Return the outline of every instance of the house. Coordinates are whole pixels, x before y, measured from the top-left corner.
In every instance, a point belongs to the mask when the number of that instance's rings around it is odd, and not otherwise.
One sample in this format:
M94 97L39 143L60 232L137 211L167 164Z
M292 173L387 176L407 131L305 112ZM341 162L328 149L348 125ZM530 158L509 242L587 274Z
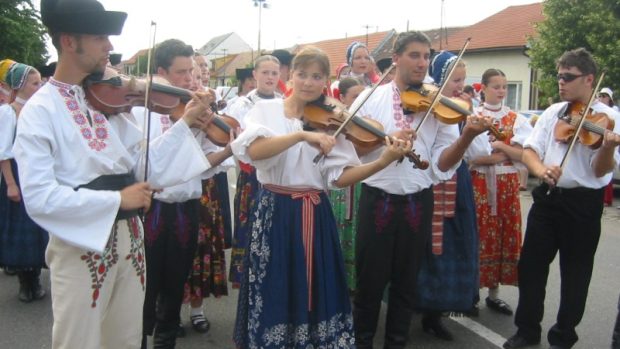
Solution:
M211 39L204 45L197 50L198 53L204 56L207 62L217 58L248 51L252 51L251 46L244 41L238 34L233 32L218 36Z
M526 53L529 37L536 36L536 24L544 20L543 9L543 4L539 2L527 5L511 6L470 26L461 29L449 35L445 49L457 53L461 48L467 38L471 38L471 42L463 58L467 65L467 83L480 82L483 72L489 68L496 68L501 70L506 74L508 82L508 92L505 103L514 110L535 109L537 105L537 98L538 92L533 83L536 79L536 71L530 67L530 59Z

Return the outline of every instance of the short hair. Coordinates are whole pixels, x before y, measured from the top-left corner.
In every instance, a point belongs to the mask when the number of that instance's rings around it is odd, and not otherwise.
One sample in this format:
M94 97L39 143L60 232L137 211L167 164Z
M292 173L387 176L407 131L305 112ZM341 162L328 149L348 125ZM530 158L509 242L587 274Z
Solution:
M481 83L486 86L488 86L490 79L495 76L499 76L506 77L505 73L502 71L498 69L494 68L491 68L486 70L483 74L481 79Z
M463 92L470 94L475 95L475 92L473 86L469 85L466 85L465 87L464 85Z
M308 46L303 48L300 52L296 54L292 62L292 69L296 70L307 67L313 63L317 63L322 73L328 78L330 74L330 64L328 56L321 50L312 46Z
M360 85L364 86L364 84L360 79L353 77L346 77L339 81L338 86L339 91L341 96L342 96L346 95L349 89L355 86L359 86Z
M187 57L191 57L194 55L194 51L191 45L186 45L183 41L176 39L169 39L157 45L154 56L154 68L156 69L160 67L167 71L170 67L174 59L179 56Z
M257 70L259 67L261 63L269 61L273 62L279 65L280 67L280 62L278 58L274 56L270 55L263 55L259 57L258 57L254 63L254 70Z
M590 74L597 75L597 66L591 53L584 48L578 48L576 49L567 51L557 60L556 65L556 69L563 68L567 68L576 67L582 73L586 75Z
M64 34L69 35L79 40L81 39L81 34L76 33L72 33L54 32L50 31L49 34L52 40L52 43L55 48L59 54L62 52L61 43L61 35Z
M394 54L401 55L405 50L405 49L410 43L415 42L425 44L431 47L431 41L427 35L420 31L410 31L404 32L399 34L396 39L393 45L393 50L392 50Z

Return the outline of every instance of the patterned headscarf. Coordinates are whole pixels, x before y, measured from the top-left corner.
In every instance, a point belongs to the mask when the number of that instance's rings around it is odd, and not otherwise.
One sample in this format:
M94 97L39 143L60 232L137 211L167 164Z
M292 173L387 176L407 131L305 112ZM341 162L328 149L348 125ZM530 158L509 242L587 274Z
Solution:
M444 81L447 76L450 65L456 60L457 56L447 51L442 51L434 57L432 61L429 69L429 73L432 78L437 85L441 85Z
M356 41L353 41L348 47L346 53L346 59L349 66L352 66L353 55L355 51L356 50L361 47L366 48L366 50L368 50L367 46L360 42Z
M6 82L6 76L8 73L13 64L17 63L16 62L10 59L5 59L1 61L0 62L0 82Z
M26 81L29 74L34 68L28 65L20 63L14 63L10 68L7 74L6 74L4 82L8 84L10 88L14 90L18 90L22 88Z

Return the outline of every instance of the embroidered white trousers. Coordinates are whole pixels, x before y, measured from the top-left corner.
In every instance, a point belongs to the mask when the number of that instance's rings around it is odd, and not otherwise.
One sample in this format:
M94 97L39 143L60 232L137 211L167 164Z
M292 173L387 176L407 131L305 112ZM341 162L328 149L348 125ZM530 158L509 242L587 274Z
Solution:
M46 260L50 269L53 313L54 319L52 341L52 348L57 349L113 349L140 348L142 336L142 311L144 299L145 273L143 234L142 226L138 217L116 221L104 253L100 254L71 245L52 235L46 253Z

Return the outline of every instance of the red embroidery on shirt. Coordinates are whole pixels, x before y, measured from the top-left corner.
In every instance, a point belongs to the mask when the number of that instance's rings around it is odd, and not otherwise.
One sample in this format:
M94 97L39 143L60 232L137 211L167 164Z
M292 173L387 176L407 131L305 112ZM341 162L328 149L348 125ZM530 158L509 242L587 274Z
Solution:
M102 255L101 255L90 250L80 257L81 261L85 261L89 270L91 278L92 300L91 307L95 309L100 294L100 290L102 287L108 272L112 266L118 262L117 243L117 230L115 225L107 245Z

